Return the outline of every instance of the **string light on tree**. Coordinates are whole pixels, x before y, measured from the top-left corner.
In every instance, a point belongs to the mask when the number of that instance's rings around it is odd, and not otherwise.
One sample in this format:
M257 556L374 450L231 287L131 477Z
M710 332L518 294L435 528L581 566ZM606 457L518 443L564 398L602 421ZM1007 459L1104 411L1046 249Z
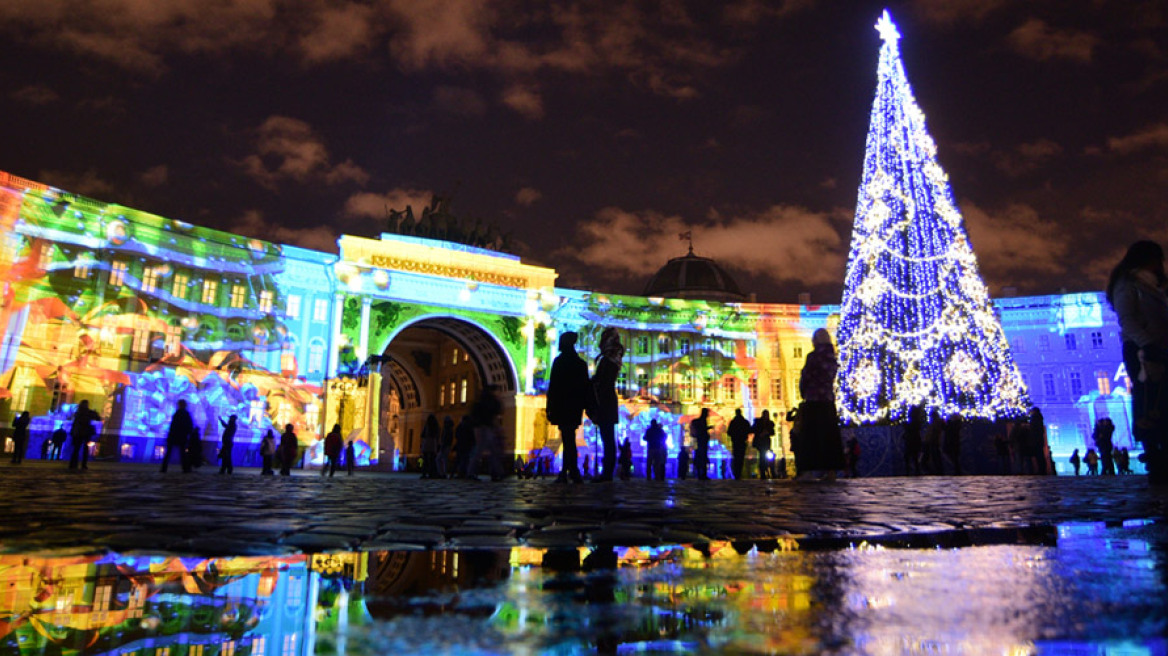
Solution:
M837 383L840 415L849 424L902 421L918 403L948 415L986 419L1024 415L1030 407L1028 394L982 280L946 175L936 158L936 146L926 129L925 119L912 94L898 52L899 32L886 10L876 25L882 39L876 96L873 106L846 276L839 331L840 367Z

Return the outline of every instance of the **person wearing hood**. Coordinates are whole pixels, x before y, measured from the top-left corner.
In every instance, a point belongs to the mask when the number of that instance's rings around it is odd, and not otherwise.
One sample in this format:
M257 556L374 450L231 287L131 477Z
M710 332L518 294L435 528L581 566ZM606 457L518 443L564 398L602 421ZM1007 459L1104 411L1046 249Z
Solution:
M577 333L568 331L559 336L559 353L552 363L546 396L547 402L546 410L548 421L559 429L563 446L563 463L557 482L582 482L582 477L578 469L578 456L575 433L582 422L583 414L591 394L591 389L587 365L575 350L578 337Z
M837 471L845 468L844 452L834 394L834 383L838 368L838 361L831 335L826 329L820 328L815 331L812 338L813 350L808 354L800 379L800 390L803 400L800 410L802 425L804 450L798 454L800 471L822 471L826 480L833 480Z

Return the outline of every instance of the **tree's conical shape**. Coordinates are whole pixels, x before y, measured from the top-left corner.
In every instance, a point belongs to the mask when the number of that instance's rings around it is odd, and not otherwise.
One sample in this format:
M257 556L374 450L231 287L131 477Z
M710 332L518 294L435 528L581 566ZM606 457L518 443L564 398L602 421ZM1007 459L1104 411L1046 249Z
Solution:
M914 99L899 56L897 29L886 11L876 26L882 39L877 82L846 275L839 330L840 366L837 382L840 417L850 425L904 420L914 405L938 410L944 415L987 419L1022 415L1030 409L1028 394L990 300L944 171L937 161L935 144L926 129L924 116Z

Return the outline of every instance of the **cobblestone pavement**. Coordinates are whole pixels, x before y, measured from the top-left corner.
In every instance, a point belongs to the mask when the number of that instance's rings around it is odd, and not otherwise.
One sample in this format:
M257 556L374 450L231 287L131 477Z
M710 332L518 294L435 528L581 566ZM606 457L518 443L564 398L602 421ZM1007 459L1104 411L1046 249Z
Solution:
M945 544L1011 540L1020 530L1078 521L1164 520L1168 508L1168 489L1149 489L1145 477L959 477L883 478L834 481L633 481L597 484L559 485L551 480L487 482L418 479L415 475L370 473L326 479L311 471L297 471L293 477L261 477L255 469L241 469L233 476L219 476L209 468L190 474L162 474L147 465L92 463L87 472L73 473L58 464L30 461L21 466L0 464L0 489L9 509L0 520L0 553L54 550L164 551L208 555L257 555L304 551L504 548L513 546L568 547L604 544L641 546L665 543L700 543L712 540L767 541L787 535L809 546L839 544L862 539L911 542L931 536Z

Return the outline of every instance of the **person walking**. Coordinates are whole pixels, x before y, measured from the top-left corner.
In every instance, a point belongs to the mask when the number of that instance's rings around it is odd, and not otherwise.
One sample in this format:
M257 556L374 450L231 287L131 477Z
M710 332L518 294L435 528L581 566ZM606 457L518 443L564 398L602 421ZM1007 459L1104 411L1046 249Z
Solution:
M700 480L708 480L709 476L708 470L709 462L708 454L710 437L709 416L709 408L702 408L699 416L690 422L690 434L695 442L695 449L693 461L696 477Z
M615 433L616 426L619 422L619 404L615 384L622 366L625 349L621 343L616 329L609 327L602 332L600 340L600 353L596 360L596 368L591 381L595 398L594 407L588 408L589 416L599 432L603 449L603 469L593 480L599 482L613 481L617 452Z
M80 469L86 470L89 452L88 443L96 434L96 430L92 423L103 421L99 414L89 408L89 400L82 400L76 410L70 430L71 450L69 469L77 470L80 458Z
M459 478L465 478L469 476L469 468L471 456L474 451L475 438L473 422L472 417L468 414L463 416L455 431L454 451L455 455L455 476Z
M222 463L218 474L233 474L234 469L233 464L233 457L234 441L238 426L237 416L232 414L225 424L222 419L219 420L224 429L221 438L221 444L219 452L219 457Z
M775 434L775 426L773 421L770 417L769 410L764 409L759 418L756 419L752 429L753 435L753 445L757 452L758 461L759 479L776 478L775 463L772 448L772 438Z
M341 432L341 428L339 424L334 424L333 428L326 436L324 440L323 449L326 460L321 470L322 477L327 473L328 477L333 477L339 465L341 454L344 448L344 442Z
M578 453L576 441L576 433L582 421L584 411L592 395L591 383L588 376L587 364L579 356L575 348L578 338L577 333L569 331L560 335L558 344L559 353L552 363L546 396L548 421L560 431L563 448L561 471L557 479L558 483L582 482L582 477L578 469Z
M292 424L286 424L285 430L281 436L279 447L281 460L281 475L290 477L292 465L296 462L298 453L298 441Z
M812 339L813 349L808 355L800 376L800 390L803 400L800 410L802 425L805 456L800 454L801 463L799 471L821 471L827 480L834 480L837 471L845 468L843 446L834 394L834 386L838 363L831 336L826 329L821 328L814 331Z
M751 423L742 415L742 409L735 409L735 415L729 423L726 430L731 442L731 473L735 480L741 480L742 476L749 436L752 432ZM760 460L760 467L763 465Z
M1096 423L1093 433L1093 438L1101 460L1102 467L1101 474L1106 475L1116 475L1116 469L1114 459L1114 451L1113 436L1115 428L1113 422L1108 418L1100 418Z
M1069 459L1069 461L1073 468L1075 476L1079 476L1081 467L1081 458L1077 447L1073 452Z
M494 391L493 386L487 385L482 389L478 398L472 408L472 414L475 438L473 451L470 457L468 479L477 480L477 473L483 454L486 454L488 471L493 481L502 480L504 473L502 458L502 442L498 423L502 410L502 406Z
M665 481L665 467L667 458L666 447L666 435L664 430L657 420L652 419L642 438L646 445L646 478L650 480Z
M1099 458L1096 452L1093 448L1088 448L1087 452L1084 458L1084 461L1087 467L1087 475L1098 475L1098 468Z
M24 411L14 419L12 426L14 431L12 437L14 444L14 450L11 462L18 465L22 463L27 447L29 435L29 426L31 422L31 416L28 411Z
M356 458L355 439L350 439L345 446L345 464L348 477L354 474L356 463ZM447 421L451 421L449 416Z
M161 468L161 473L166 473L170 462L172 453L176 453L183 472L190 472L189 459L187 453L187 442L193 430L193 422L184 399L178 401L167 432L166 447Z
M436 459L441 437L441 428L435 415L431 412L426 419L421 434L422 464L422 472L420 478L425 479L438 478Z
M260 452L262 464L261 475L274 475L273 460L276 453L276 439L270 427L265 433L262 439L260 447Z
M1122 342L1122 355L1126 371L1131 381L1131 396L1134 438L1143 444L1149 485L1168 485L1168 396L1166 370L1168 366L1168 295L1165 290L1168 280L1164 266L1164 251L1160 245L1152 241L1143 240L1133 243L1110 274L1106 295L1118 318Z

